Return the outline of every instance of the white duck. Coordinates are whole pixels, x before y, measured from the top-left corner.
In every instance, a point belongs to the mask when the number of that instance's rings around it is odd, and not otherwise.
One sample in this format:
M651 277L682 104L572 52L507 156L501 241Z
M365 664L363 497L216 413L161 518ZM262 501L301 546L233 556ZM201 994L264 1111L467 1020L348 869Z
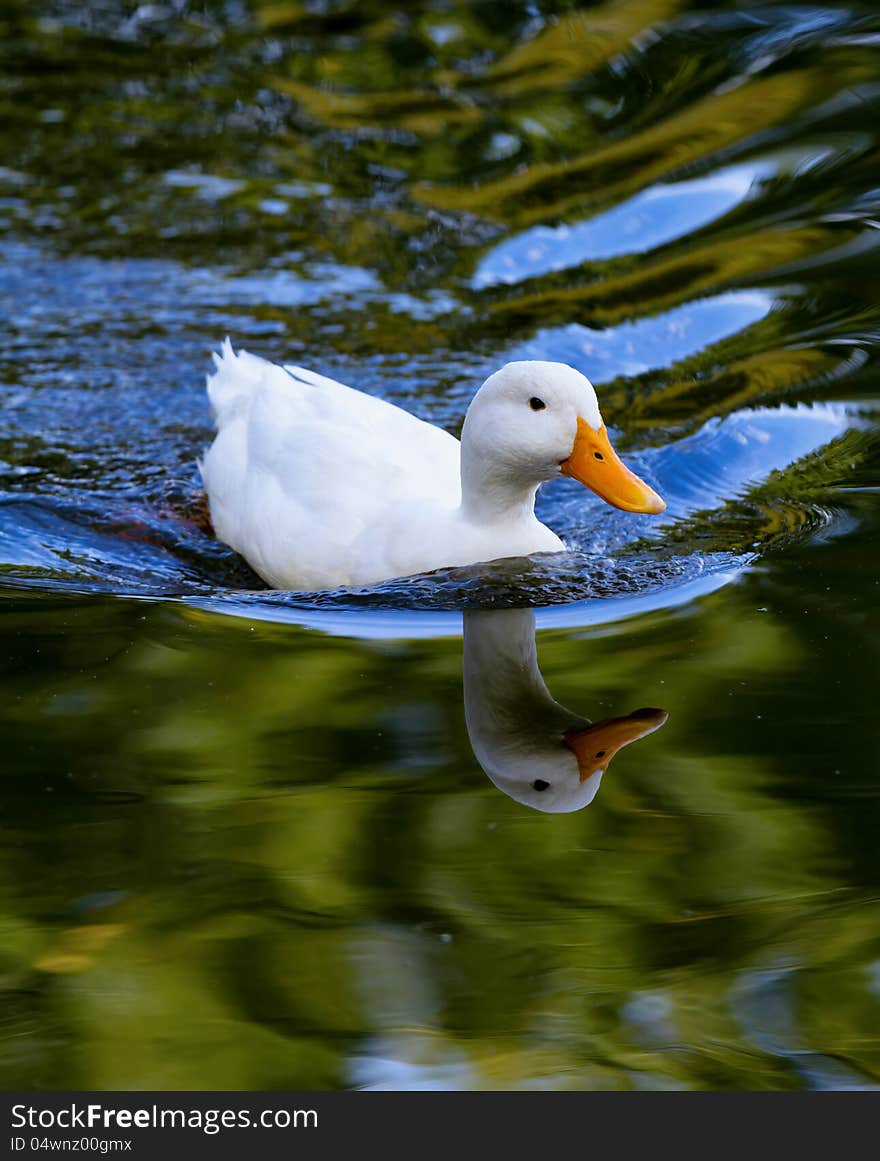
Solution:
M515 801L544 812L559 813L579 810L593 801L609 763L621 748L661 728L668 716L664 710L644 708L627 715L594 723L566 709L551 697L538 667L535 639L535 619L531 609L464 613L463 678L466 725L475 757L492 782Z
M535 361L510 363L489 377L475 395L466 414L461 440L397 407L298 366L278 366L243 351L235 353L227 338L207 387L218 430L201 466L215 532L276 589L313 589L362 584L505 557L564 550L563 541L534 516L535 494L540 483L566 474L579 480L611 504L630 512L661 513L666 503L623 464L611 447L592 384L580 373L565 364Z

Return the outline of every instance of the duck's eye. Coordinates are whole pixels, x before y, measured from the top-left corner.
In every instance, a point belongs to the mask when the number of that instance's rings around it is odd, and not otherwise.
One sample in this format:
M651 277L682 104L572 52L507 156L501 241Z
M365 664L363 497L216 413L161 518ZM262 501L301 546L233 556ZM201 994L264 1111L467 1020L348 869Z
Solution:
M605 750L601 750L597 752L595 756L597 759L605 756L606 752Z
M550 784L546 781L541 779L536 779L532 784L533 789L540 792L545 790L549 788Z
M604 457L602 453L598 452L594 452L594 456L597 460L602 461L604 460Z
M529 407L534 411L539 411L545 409L546 405L544 401L536 396L529 399Z

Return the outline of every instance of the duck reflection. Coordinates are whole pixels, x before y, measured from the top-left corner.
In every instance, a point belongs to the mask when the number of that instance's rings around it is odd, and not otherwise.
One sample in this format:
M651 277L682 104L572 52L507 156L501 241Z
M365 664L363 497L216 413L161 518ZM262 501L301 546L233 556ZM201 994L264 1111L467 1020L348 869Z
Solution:
M527 610L469 612L464 615L463 678L466 723L471 745L481 767L497 787L519 803L548 813L577 811L593 801L609 763L620 749L659 729L668 718L664 709L641 708L626 716L592 723L554 701L537 666L534 612Z

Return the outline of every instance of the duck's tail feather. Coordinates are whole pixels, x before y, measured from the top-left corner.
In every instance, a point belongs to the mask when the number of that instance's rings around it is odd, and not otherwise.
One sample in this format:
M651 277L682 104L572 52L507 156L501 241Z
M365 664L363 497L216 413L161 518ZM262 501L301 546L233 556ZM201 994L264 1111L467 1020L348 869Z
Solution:
M221 351L212 354L216 370L206 378L207 393L217 426L222 427L242 408L262 379L266 365L264 360L243 350L234 351L228 335L222 345Z

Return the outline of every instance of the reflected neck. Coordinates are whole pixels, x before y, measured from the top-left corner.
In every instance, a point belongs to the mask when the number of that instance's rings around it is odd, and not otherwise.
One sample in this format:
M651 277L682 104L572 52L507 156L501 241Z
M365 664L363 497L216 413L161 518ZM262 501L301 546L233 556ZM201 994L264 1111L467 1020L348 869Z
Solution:
M535 616L529 609L465 612L463 622L463 669L466 718L473 742L495 750L528 752L535 748L545 748L549 738L558 746L564 732L576 725L587 725L587 720L561 706L551 695L538 666L535 636Z

